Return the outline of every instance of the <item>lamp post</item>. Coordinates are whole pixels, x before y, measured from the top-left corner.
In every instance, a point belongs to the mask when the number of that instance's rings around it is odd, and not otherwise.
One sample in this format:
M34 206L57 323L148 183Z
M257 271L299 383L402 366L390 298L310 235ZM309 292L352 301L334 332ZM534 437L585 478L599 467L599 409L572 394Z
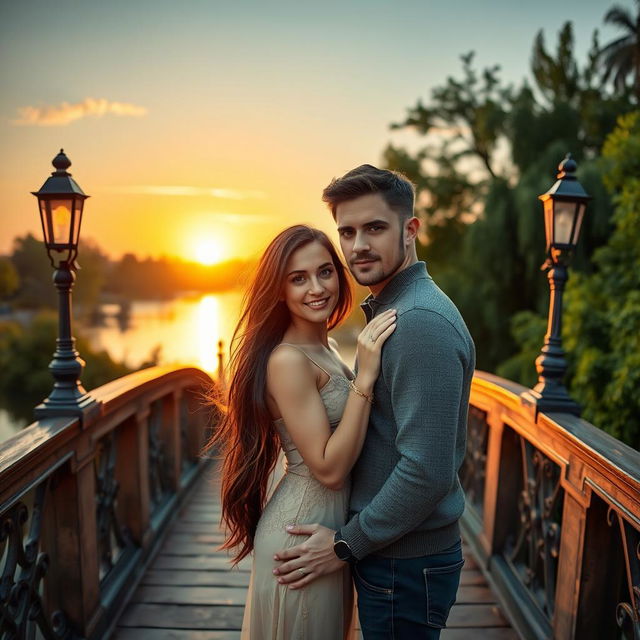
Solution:
M575 173L577 165L569 153L558 167L557 182L546 192L538 197L543 202L547 251L548 257L542 266L542 270L548 270L548 277L550 288L550 301L547 331L544 344L538 357L535 362L538 373L538 383L533 389L525 392L521 395L522 402L535 408L536 416L539 411L550 412L562 412L580 415L580 406L569 395L563 383L563 379L567 365L561 339L562 323L562 300L565 284L568 278L567 268L573 251L577 243L587 202L591 199L576 178Z
M53 280L59 296L59 317L56 347L49 369L54 379L54 387L49 396L34 409L35 418L76 415L85 419L99 410L100 403L90 396L81 385L80 378L84 363L75 348L75 339L71 334L71 291L75 279L76 261L84 201L89 198L66 170L72 165L62 149L52 162L55 169L38 192L32 192L38 199L45 244L51 264L54 269Z

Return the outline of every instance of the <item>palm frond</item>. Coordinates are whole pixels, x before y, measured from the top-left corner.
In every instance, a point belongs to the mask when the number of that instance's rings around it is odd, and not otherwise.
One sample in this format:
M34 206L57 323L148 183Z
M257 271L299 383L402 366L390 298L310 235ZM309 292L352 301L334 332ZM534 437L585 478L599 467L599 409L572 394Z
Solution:
M630 36L624 36L609 43L604 47L600 49L599 56L606 57L619 49L629 47L633 47L635 43L634 37Z
M614 5L604 16L604 22L619 27L626 29L632 33L636 31L635 23L633 18L628 10L618 5Z

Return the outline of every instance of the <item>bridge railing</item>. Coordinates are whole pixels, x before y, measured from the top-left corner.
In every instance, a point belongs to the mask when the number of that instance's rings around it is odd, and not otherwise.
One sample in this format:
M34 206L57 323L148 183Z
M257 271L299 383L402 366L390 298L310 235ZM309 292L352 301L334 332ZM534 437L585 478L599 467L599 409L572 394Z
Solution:
M526 388L493 375L477 372L472 385L467 450L461 478L468 502L463 521L464 533L489 573L489 577L522 637L531 638L585 639L640 639L640 454L584 420L567 414L536 414L521 403L519 395Z
M99 417L83 426L75 417L40 420L0 445L0 638L101 638L108 633L119 611L187 489L205 465L198 455L211 423L210 412L204 409L201 394L213 382L204 372L193 368L154 367L131 374L92 391L92 395L103 403Z

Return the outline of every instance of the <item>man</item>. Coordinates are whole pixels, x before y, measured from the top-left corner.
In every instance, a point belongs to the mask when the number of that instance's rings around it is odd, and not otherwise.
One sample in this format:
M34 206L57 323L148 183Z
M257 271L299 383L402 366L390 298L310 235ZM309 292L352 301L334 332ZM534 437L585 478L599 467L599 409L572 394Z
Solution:
M278 553L275 558L284 562L274 571L279 581L297 589L348 562L352 564L362 631L366 640L396 638L438 638L454 601L463 563L458 522L464 508L464 495L457 475L465 452L468 399L475 363L475 347L457 308L429 277L424 263L417 260L415 241L420 222L414 215L414 187L404 176L365 164L332 181L322 194L337 223L342 251L355 280L369 287L371 294L361 305L368 320L389 308L397 308L397 327L383 348L381 371L376 385L366 440L360 457L353 470L349 520L337 533L318 524L289 527L290 534L310 536L303 544Z

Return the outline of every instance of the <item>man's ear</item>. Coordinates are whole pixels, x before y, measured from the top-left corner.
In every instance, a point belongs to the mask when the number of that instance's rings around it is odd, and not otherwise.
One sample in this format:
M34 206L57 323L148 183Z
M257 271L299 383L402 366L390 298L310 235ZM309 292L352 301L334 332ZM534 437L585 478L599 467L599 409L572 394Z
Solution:
M421 223L420 219L414 216L408 220L405 224L405 245L409 246L411 244L415 242Z

